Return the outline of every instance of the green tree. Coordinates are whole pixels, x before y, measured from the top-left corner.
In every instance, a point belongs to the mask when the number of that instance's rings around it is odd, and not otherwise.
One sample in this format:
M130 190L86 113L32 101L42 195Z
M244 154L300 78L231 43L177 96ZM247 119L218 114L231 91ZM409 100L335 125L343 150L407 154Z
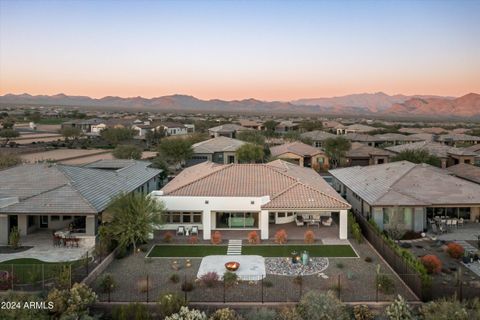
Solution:
M247 142L262 146L266 145L265 144L265 137L261 132L257 131L242 131L237 134L237 139Z
M155 146L159 144L162 138L166 136L165 130L162 127L157 130L157 129L152 130L154 131L148 131L145 136L146 141L148 146Z
M313 291L309 291L301 299L298 306L298 310L303 319L316 320L347 320L351 318L344 304L336 298L335 294L331 291L324 293Z
M405 161L403 160L409 161L413 163L425 163L429 164L433 166L441 167L441 159L436 156L429 153L428 150L423 150L419 149L419 150L408 149L399 153L390 160L395 161Z
M15 130L10 128L8 128L0 130L0 137L4 139L2 146L5 147L11 139L18 137L20 134L16 131Z
M151 160L152 165L150 166L154 168L160 169L163 171L162 172L159 177L160 177L160 179L164 180L168 177L169 171L169 167L167 162L162 156L158 156Z
M333 138L329 138L324 141L323 148L329 159L331 167L334 168L338 167L342 162L346 155L346 153L351 149L351 144L348 140L341 136Z
M267 137L271 137L276 136L275 129L278 124L279 123L273 120L269 120L264 123L265 129L265 134Z
M129 128L107 128L103 130L100 133L101 138L111 145L115 146L122 142L127 141L133 138L135 134L134 130L133 130Z
M19 246L20 242L20 232L18 228L19 227L14 226L10 231L9 239L9 243L12 247L12 248L16 250Z
M160 144L158 150L160 154L168 161L171 162L175 165L181 164L182 162L186 161L192 157L193 153L191 142L189 140L180 138L171 138L167 139L163 139Z
M22 161L21 159L18 155L11 153L5 152L1 152L3 153L0 153L0 170L3 169L11 167L19 164L23 162Z
M317 130L321 130L323 129L323 125L321 121L315 120L304 120L306 121L302 121L299 125L300 129L304 132L312 131Z
M67 142L71 139L76 140L80 137L81 137L83 133L82 132L79 128L72 127L70 126L66 126L60 130L60 134L64 137L66 142Z
M264 158L264 152L263 148L257 145L251 144L249 143L242 146L236 151L236 155L239 162L240 163L252 163L261 162Z
M108 213L113 217L108 227L113 239L115 239L121 247L126 248L132 245L135 253L137 243L142 243L147 241L149 236L163 223L163 219L164 207L162 203L145 194L137 193L131 193L118 196L114 199L107 209Z
M7 117L2 120L2 127L5 129L13 129L15 122L15 120L11 117Z
M32 122L37 123L41 120L42 116L41 116L40 112L36 111L28 115L28 120Z
M118 145L113 151L112 153L115 158L120 159L132 159L137 160L141 159L142 155L142 150L140 147L133 145Z

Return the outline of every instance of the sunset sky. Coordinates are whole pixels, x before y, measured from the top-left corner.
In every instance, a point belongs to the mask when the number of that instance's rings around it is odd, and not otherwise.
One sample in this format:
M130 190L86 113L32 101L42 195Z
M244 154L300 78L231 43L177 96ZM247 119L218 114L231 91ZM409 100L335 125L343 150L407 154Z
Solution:
M85 95L99 97L111 95L152 97L174 94L188 94L199 98L283 100L383 91L389 94L433 94L458 96L471 92L480 92L480 1L190 1L16 1L0 0L0 94L12 93Z

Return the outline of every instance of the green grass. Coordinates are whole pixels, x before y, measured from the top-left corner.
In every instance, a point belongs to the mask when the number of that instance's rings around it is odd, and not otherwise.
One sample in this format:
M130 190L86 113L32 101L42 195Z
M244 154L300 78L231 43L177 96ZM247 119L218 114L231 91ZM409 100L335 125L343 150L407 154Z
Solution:
M211 245L155 245L147 257L203 257L209 255L225 255L227 251L227 246Z
M350 245L249 245L242 247L242 254L247 255L260 255L264 257L289 257L293 251L300 253L306 250L311 257L358 257Z
M350 245L244 245L242 248L242 255L260 255L264 257L289 257L292 251L296 251L300 253L307 249L311 257L358 257ZM209 255L225 255L227 250L227 246L203 245L155 245L147 257L203 257Z
M14 259L5 261L0 263L0 265L5 264L25 265L45 264L57 264L54 262L45 262L37 259L27 258L21 258L19 259Z
M39 120L37 124L46 125L54 125L63 124L61 123L71 120L67 118L43 118Z

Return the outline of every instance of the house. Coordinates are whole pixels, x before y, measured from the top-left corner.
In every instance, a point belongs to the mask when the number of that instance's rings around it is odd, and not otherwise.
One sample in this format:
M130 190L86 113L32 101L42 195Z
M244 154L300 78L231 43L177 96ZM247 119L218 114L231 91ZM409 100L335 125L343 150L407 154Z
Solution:
M291 121L281 121L281 122L277 124L275 128L275 132L278 133L283 134L288 132L297 131L299 130L299 124L295 123Z
M159 176L161 170L150 168L150 162L130 160L109 160L94 163L83 167L49 164L24 164L0 171L0 245L8 245L8 237L12 227L18 227L22 236L27 236L37 230L57 230L71 227L74 231L74 235L80 237L85 244L94 244L97 231L97 227L103 211L107 208L112 198L122 193L137 192L150 192L159 188Z
M480 167L479 167L469 164L461 163L463 164L459 164L452 166L448 167L447 170L456 176L463 179L468 180L475 183L480 184Z
M194 125L188 126L179 123L169 122L157 122L143 121L145 122L135 123L130 127L137 132L139 137L145 137L148 132L160 131L164 132L166 136L185 135L189 133L194 131Z
M252 129L260 131L265 130L265 126L264 126L263 122L262 122L255 120L245 119L241 119L240 121L239 119L239 124L243 127Z
M369 146L358 142L352 142L350 150L346 154L347 166L364 166L388 163L391 157L395 155L393 152L386 150Z
M329 165L328 158L323 150L316 148L298 141L293 142L275 146L270 148L271 156L277 158L289 161L299 165L302 167L308 167L317 170L327 169Z
M226 124L218 126L208 129L210 137L214 138L216 137L223 136L231 138L236 138L236 137L239 132L248 131L252 130L253 129L246 128L236 124Z
M440 158L441 162L441 167L444 168L460 163L475 164L475 159L478 155L477 153L464 149L452 147L447 145L436 142L431 142L424 141L420 142L405 144L384 148L397 154L407 150L425 150L436 157Z
M437 141L444 144L452 146L457 146L461 144L468 144L472 145L477 144L480 142L480 137L476 136L473 136L465 134L455 134L451 133L453 134L446 134L440 135L436 138L436 142Z
M315 131L306 132L301 134L302 139L303 138L307 138L312 140L312 146L318 148L324 147L323 146L324 141L330 138L334 138L337 136L336 135L323 131L319 130L315 130Z
M436 216L448 216L473 221L477 221L480 217L480 185L452 176L448 171L425 164L416 164L406 161L394 162L364 167L353 167L330 170L333 179L332 183L335 189L352 205L352 209L369 219L373 219L381 229L389 229L394 228L422 232L427 229L427 219L432 219Z
M342 136L342 137L352 142L357 142L370 146L374 147L379 145L381 142L374 136L366 134L354 133L347 133L343 135Z
M202 162L208 161L221 164L236 163L238 162L236 155L236 151L242 146L247 143L246 142L239 140L221 136L220 137L214 138L204 141L199 142L191 146L193 150L193 155L191 160L186 163L189 165L193 165Z
M268 239L270 225L294 225L302 214L323 218L333 218L338 225L338 238L347 240L347 212L350 207L323 178L311 169L301 167L281 160L277 160L266 164L231 164L223 165L206 162L187 168L160 190L150 193L154 198L163 202L166 208L166 224L161 227L167 230L175 230L179 225L188 226L197 226L202 232L204 240L210 239L212 231L220 230L224 233L241 230L259 230L261 239Z
M98 118L91 118L93 119L88 119L76 120L68 121L61 124L61 128L69 127L76 128L80 129L83 133L87 134L91 133L94 134L98 134L101 130L105 129L106 125L105 120Z
M408 143L412 143L421 141L425 140L417 136L406 135L395 133L386 133L384 134L378 134L373 136L377 141L378 144L383 145L396 145Z
M371 126L359 124L351 124L353 125L343 126L345 125L340 125L336 127L336 131L337 135L341 135L349 133L366 133L377 130L379 129Z

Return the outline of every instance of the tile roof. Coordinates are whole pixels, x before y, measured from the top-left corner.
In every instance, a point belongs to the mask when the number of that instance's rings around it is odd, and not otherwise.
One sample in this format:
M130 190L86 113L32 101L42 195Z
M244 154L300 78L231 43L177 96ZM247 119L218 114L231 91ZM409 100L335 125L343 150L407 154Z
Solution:
M372 206L382 206L403 205L407 206L446 205L461 205L480 204L480 185L449 175L448 171L424 164L414 164L407 161L400 161L385 164L362 167L355 167L336 169L329 171L333 176Z
M447 134L439 135L438 137L438 141L479 141L480 143L480 137L476 136L473 136L465 134L457 134L451 133L453 134Z
M319 130L315 130L315 131L306 132L301 134L302 137L309 138L313 140L314 141L321 141L325 140L329 138L333 138L337 137L336 135L323 131Z
M0 212L46 213L47 208L50 212L65 213L98 213L106 209L112 198L123 192L129 193L159 174L161 170L149 168L150 162L134 161L129 165L116 170L104 170L91 168L62 165L34 164L22 165L0 171L0 197L19 197L19 202L6 207L0 208Z
M394 154L393 152L386 150L369 146L358 142L355 142L351 143L351 149L346 153L346 157L351 158L363 158L373 156L393 156Z
M219 165L206 162L186 169L162 189L164 195L171 196L201 196L224 197L270 196L270 202L264 205L265 208L289 208L320 209L347 209L351 206L332 189L324 179L310 168L302 168L296 165L279 160L266 164L239 164Z
M279 156L286 153L292 153L301 156L313 156L324 152L319 149L306 144L301 142L295 141L296 142L287 143L282 145L276 146L270 148L271 154L274 157Z
M247 143L246 142L239 140L221 136L216 138L215 138L204 141L198 142L192 146L194 153L199 154L208 154L216 152L234 152L243 145Z
M368 132L373 131L379 129L371 126L359 124L353 124L345 127L348 130L354 130L360 132Z
M248 131L253 130L253 129L240 126L240 125L229 123L231 124L226 124L210 128L208 130L212 132L216 132L223 133L239 131Z
M367 142L376 142L379 140L374 136L368 135L366 134L352 133L348 133L340 136L343 137L348 140L352 141Z
M378 134L373 136L380 141L423 141L423 139L419 138L420 137L406 135L395 133L387 133L383 134Z
M408 150L427 150L429 153L441 158L447 158L449 154L457 155L472 156L476 155L475 153L468 150L453 147L436 142L423 141L419 142L411 143L389 147L385 149L397 153Z
M454 175L460 178L474 182L480 184L480 167L479 167L469 164L461 163L463 164L459 164L445 168Z

